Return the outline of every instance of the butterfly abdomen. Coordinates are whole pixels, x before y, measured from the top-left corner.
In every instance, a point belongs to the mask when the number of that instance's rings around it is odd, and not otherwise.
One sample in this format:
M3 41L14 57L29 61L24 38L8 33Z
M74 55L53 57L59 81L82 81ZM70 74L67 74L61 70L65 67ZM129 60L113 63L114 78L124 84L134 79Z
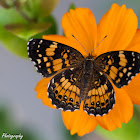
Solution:
M81 77L81 91L80 95L83 101L86 97L90 86L91 77L92 79L93 76L94 64L93 60L85 60L85 61L83 65L83 73Z

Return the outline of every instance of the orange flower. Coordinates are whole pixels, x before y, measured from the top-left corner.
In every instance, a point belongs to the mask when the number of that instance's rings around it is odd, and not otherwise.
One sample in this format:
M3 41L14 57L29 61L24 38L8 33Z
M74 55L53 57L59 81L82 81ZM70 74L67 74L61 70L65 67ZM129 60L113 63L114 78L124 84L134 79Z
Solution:
M74 10L70 10L70 12L65 13L62 19L62 26L64 30L66 37L58 35L53 35L43 36L44 39L56 41L70 46L78 50L85 56L87 55L83 48L79 44L72 36L73 34L77 38L80 43L86 48L88 52L91 52L96 45L107 35L107 38L96 48L94 52L96 56L106 52L118 50L126 50L135 51L140 53L140 30L137 30L138 22L137 18L135 14L132 9L126 9L125 5L120 6L116 4L113 4L110 10L103 16L97 27L97 25L94 16L91 11L87 8L77 8ZM133 104L140 104L140 84L139 80L140 78L140 74L133 78L129 85L119 89L114 86L115 93L116 97L116 102L114 107L108 114L101 117L99 116L96 117L88 115L87 113L82 111L82 104L80 109L73 112L67 111L66 112L62 111L62 115L64 123L66 127L70 131L72 135L76 133L81 136L94 130L98 124L105 129L112 131L117 127L121 128L122 123L126 123L132 118L133 114ZM47 90L48 84L51 78L43 78L37 85L35 89L38 98L42 99L43 103L50 107L55 108L51 103L48 97L46 92Z

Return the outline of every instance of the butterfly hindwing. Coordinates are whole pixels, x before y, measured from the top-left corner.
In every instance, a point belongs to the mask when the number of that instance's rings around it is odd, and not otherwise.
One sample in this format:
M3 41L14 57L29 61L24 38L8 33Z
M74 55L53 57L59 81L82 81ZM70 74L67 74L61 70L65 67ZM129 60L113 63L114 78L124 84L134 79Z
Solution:
M128 84L134 76L140 72L140 54L136 52L128 51L114 51L112 52L108 52L101 55L96 58L95 60L97 67L108 75L116 86L119 88L123 87L123 86Z
M68 110L73 111L80 108L80 101L81 103L80 94L80 78L82 73L82 69L81 66L78 66L78 67L67 69L54 76L51 80L48 87L48 97L52 100L52 104L56 105L57 108L60 108L64 110L64 111Z
M102 72L94 71L93 78L91 80L90 88L87 94L87 96L86 98L83 106L83 110L87 112L90 115L99 116L103 116L103 115L108 113L113 107L115 103L115 95L114 90L110 82L107 78Z
M49 77L53 75L57 72L65 68L67 68L73 65L76 65L81 62L84 58L81 53L76 50L73 48L63 44L53 41L41 39L31 39L28 43L28 53L29 57L33 62L38 72L45 76L45 77Z

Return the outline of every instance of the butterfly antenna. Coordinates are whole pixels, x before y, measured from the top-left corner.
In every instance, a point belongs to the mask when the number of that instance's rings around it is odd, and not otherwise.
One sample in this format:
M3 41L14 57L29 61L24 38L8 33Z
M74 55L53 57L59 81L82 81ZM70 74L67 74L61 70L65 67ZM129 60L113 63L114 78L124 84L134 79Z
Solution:
M91 54L92 56L92 53L99 45L107 36L108 35L106 35L95 48L92 50Z
M89 56L89 53L82 45L73 34L72 37L74 37L77 41L84 49L87 53Z

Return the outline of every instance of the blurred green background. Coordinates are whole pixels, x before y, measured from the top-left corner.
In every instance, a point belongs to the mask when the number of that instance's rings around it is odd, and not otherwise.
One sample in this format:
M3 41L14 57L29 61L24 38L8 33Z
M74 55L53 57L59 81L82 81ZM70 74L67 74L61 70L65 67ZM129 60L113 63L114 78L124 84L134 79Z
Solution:
M42 34L58 34L62 35L63 31L61 25L61 21L63 14L71 8L78 7L87 7L91 9L95 16L97 23L98 23L103 15L110 7L113 3L117 3L120 5L125 4L128 8L132 8L136 14L139 19L140 17L140 8L139 10L140 0L76 0L12 0L0 0L1 7L0 8L0 65L1 63L0 70L0 140L3 133L12 134L20 134L24 135L23 140L90 140L94 139L95 140L140 140L140 109L138 105L134 105L134 116L132 120L127 124L123 124L123 127L121 129L117 129L112 132L107 131L102 128L98 126L93 132L82 137L78 137L77 135L71 136L69 132L65 127L62 121L61 114L61 110L54 110L48 107L43 105L42 101L36 98L36 93L34 89L38 81L42 79L42 76L37 73L34 69L33 65L29 60L27 56L27 52L26 47L27 42L30 38L37 37L41 38Z

